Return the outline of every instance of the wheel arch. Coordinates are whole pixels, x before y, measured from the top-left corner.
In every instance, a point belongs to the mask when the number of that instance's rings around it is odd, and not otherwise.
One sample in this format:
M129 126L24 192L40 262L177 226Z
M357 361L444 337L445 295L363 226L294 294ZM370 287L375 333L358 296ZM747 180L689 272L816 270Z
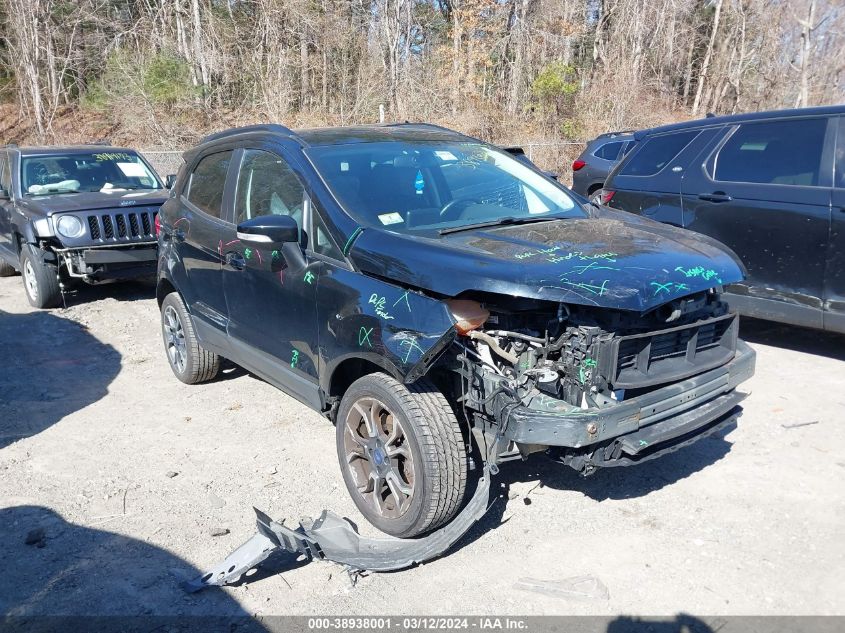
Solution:
M347 389L357 380L362 377L373 373L384 372L402 382L403 377L399 369L381 357L375 356L366 358L359 356L350 356L338 362L331 370L325 382L326 392L330 399L338 401L342 398Z
M178 291L170 280L165 277L161 277L158 281L156 288L156 301L160 309L165 298L165 297L173 292L178 292Z

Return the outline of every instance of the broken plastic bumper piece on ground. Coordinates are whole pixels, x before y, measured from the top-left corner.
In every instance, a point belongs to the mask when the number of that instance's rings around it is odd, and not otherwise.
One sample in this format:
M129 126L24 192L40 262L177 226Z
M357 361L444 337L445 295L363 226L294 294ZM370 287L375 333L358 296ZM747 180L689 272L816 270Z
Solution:
M220 586L237 582L241 576L261 563L277 550L301 554L310 559L327 560L345 565L354 570L394 571L436 558L445 552L473 526L486 512L489 495L491 473L489 467L485 467L473 497L460 513L447 525L419 539L370 538L359 535L349 521L326 509L316 521L303 520L298 528L292 529L272 520L269 516L256 509L258 533L204 575L182 584L187 591L194 592L209 586Z

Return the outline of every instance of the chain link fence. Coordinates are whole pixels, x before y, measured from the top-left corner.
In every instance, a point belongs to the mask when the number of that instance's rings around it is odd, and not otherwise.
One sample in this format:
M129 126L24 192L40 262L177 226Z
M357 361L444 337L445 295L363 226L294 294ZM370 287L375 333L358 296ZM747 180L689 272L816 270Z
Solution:
M163 180L167 175L177 173L183 161L182 154L183 150L140 150L142 155L146 158Z
M503 147L522 147L529 159L542 169L558 174L560 182L567 185L571 184L571 171L569 167L574 159L579 155L585 146L585 142L573 141L558 142L529 141L512 143L498 143ZM183 150L169 150L149 149L151 150L140 150L162 178L170 174L176 174L183 161L182 156Z

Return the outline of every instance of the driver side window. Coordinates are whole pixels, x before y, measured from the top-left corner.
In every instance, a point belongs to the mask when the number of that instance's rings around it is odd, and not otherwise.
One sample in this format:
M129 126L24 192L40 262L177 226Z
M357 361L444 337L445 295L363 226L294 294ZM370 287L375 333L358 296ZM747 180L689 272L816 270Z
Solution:
M275 215L290 215L302 227L304 188L294 172L280 156L266 151L248 149L244 151L238 181L236 199L236 223L260 216Z

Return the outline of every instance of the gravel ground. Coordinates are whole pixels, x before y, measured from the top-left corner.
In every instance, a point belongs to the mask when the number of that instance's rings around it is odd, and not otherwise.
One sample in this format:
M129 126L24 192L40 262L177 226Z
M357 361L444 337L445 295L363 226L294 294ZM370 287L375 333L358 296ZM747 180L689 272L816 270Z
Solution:
M137 284L83 289L64 310L34 311L26 303L19 277L0 279L0 555L0 614L619 614L845 614L844 459L837 448L845 443L845 337L751 321L743 323L743 335L758 350L757 375L746 385L753 393L736 428L637 468L606 470L586 479L541 457L505 466L493 483L497 498L488 514L447 556L408 571L363 576L354 584L340 566L324 562L303 564L282 574L259 573L239 586L187 595L178 582L217 562L254 533L252 505L290 523L328 508L353 519L365 533L374 534L348 497L336 462L333 429L325 419L245 371L231 366L214 383L187 387L172 377L163 352L152 288ZM566 585L579 576L588 578L583 596L537 592L525 579Z

